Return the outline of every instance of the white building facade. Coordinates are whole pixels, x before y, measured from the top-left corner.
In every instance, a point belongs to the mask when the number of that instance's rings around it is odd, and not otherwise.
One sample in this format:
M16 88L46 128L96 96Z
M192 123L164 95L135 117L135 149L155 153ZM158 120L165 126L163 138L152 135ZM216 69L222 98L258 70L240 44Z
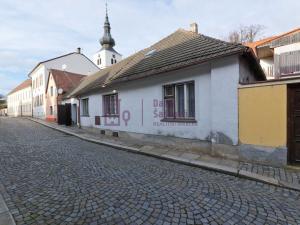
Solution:
M83 82L70 95L80 99L80 115L79 122L81 127L94 128L109 132L148 135L157 135L201 140L219 144L237 145L239 141L238 132L238 87L240 83L248 83L266 79L264 74L255 57L249 49L243 46L225 42L199 34L195 31L188 31L180 29L153 45L123 60L119 63L99 72Z
M32 85L33 117L45 119L46 113L45 95L46 87L46 83L48 79L50 69L64 70L73 73L78 73L86 75L90 75L100 70L98 67L84 55L80 53L80 48L78 51L39 63L30 73L29 75L32 80Z
M11 92L8 94L7 99L7 112L8 116L14 117L25 116L25 117L32 116L32 93L31 80L29 79L23 82Z
M92 127L106 130L119 131L156 135L160 135L203 140L218 143L234 145L238 144L238 87L240 80L245 79L251 81L255 80L254 75L248 72L239 58L236 56L214 61L210 64L205 64L163 74L154 78L150 78L134 81L104 89L98 93L81 96L81 114L80 123L82 127ZM166 108L164 108L166 96L164 87L173 86L171 93L174 97L175 107L175 114L183 119L174 120L166 117ZM114 99L118 99L119 105L110 106L115 109L115 115L106 115L105 105L107 105L106 96L110 96ZM100 117L100 124L95 123L95 117ZM189 115L179 115L183 112ZM178 106L183 103L182 107Z

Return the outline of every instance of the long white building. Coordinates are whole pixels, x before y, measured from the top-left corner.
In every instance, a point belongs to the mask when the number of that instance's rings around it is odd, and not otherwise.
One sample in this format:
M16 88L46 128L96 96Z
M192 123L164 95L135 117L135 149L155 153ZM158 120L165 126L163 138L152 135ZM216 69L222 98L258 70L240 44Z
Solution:
M32 114L32 94L31 79L28 79L24 81L9 93L7 97L7 110L8 116L16 117L19 116L31 116Z

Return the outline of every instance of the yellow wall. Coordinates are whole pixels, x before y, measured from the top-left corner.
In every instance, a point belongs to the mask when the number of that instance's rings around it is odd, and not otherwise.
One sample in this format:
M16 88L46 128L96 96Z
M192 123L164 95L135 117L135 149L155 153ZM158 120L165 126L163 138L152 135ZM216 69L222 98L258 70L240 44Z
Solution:
M285 84L243 88L239 89L239 134L240 142L244 144L249 144L274 147L282 146L286 146L287 138L287 86Z

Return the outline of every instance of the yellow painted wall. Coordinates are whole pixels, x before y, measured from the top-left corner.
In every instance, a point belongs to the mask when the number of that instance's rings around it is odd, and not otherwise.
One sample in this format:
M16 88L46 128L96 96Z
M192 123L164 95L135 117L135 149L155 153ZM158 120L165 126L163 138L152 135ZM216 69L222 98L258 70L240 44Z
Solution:
M239 138L241 143L246 144L274 147L286 146L287 140L287 86L284 84L277 85L253 87L241 88L239 90Z

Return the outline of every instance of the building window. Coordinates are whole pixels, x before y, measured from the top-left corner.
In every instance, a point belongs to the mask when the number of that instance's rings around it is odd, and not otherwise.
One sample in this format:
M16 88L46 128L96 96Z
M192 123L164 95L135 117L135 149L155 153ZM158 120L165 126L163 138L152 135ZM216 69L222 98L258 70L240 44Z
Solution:
M116 58L114 61L115 65L117 62Z
M114 64L114 61L112 57L111 60L111 64Z
M107 116L117 116L119 113L118 107L119 109L118 102L118 94L112 94L110 95L104 95L103 98L103 103L104 115Z
M50 115L53 115L53 106L50 106Z
M53 96L53 86L51 86L50 91L51 96Z
M174 119L194 119L195 117L195 91L194 82L188 82L184 83L174 84L164 86L164 116L165 118Z
M89 99L87 98L85 99L83 99L81 100L82 116L89 116Z

